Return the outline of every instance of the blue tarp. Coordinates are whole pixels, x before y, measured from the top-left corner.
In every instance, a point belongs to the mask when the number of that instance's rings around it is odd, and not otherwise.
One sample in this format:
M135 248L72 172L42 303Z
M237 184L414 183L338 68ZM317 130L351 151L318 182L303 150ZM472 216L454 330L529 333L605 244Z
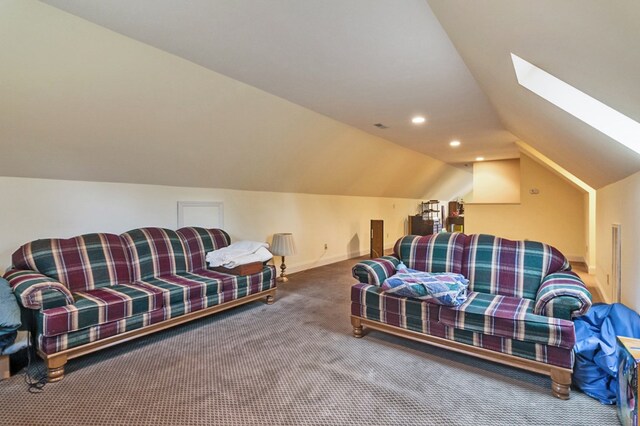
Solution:
M20 317L20 310L15 297L7 281L0 277L0 354L5 347L10 345L14 342L17 332L17 331L21 324Z
M618 356L616 336L622 336L640 338L640 315L623 305L617 303L612 305L606 304L594 304L586 314L575 319L576 343L574 350L576 357L573 378L574 384L588 395L599 400L602 404L616 404L616 397Z

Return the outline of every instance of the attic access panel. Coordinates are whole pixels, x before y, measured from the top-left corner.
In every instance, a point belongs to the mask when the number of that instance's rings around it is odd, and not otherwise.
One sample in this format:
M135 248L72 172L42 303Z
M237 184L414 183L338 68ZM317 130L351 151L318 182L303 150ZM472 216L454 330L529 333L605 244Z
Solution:
M178 228L186 226L195 226L207 228L224 228L224 207L223 202L195 201L178 201L177 206L177 224Z

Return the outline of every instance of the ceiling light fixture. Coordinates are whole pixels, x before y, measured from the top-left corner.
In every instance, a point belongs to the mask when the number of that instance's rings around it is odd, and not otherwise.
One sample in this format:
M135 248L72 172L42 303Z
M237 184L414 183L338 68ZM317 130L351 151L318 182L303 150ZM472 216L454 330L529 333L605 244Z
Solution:
M413 117L412 120L411 120L413 124L421 124L425 122L426 120L426 118L422 116L417 116Z
M449 143L449 145L452 147L457 147L461 145L460 141L456 140L454 140Z
M474 160L479 161L484 161L484 157L480 156L479 156Z

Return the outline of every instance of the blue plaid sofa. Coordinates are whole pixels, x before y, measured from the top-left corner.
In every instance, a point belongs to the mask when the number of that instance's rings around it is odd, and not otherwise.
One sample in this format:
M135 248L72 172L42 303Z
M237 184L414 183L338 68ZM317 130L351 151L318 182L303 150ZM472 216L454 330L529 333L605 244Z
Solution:
M68 239L41 239L25 244L12 254L12 267L4 274L26 316L32 318L37 351L47 364L49 381L62 380L67 360L109 346L262 298L270 304L274 302L276 272L274 266L264 265L261 271L252 275L238 276L208 270L205 259L206 253L230 245L229 234L219 229L188 227L175 231L161 228L145 228L135 229L120 235L101 233L88 234Z
M563 399L569 399L574 353L575 333L572 318L584 314L591 305L591 296L578 276L572 272L569 262L557 249L546 244L530 241L512 241L490 235L467 235L460 233L440 233L426 236L405 236L395 244L394 255L360 262L353 267L353 276L360 281L351 288L351 320L355 337L363 337L363 326L550 376L553 396ZM467 301L456 307L446 306L427 301L397 296L382 291L381 286L385 279L393 275L400 262L413 269L428 272L447 272L463 274L469 281Z

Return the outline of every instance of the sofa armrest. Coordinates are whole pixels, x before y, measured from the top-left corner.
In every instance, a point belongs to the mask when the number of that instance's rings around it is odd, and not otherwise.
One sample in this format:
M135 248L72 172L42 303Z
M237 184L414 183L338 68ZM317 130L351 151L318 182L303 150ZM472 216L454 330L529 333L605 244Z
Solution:
M385 279L395 274L396 270L396 266L400 263L399 259L393 256L384 256L380 258L371 260L365 260L358 263L352 268L353 277L359 280L359 282L379 286L383 283Z
M72 305L74 301L73 297L69 289L59 282L54 279L37 272L28 270L17 270L13 269L5 273L4 277L9 283L20 305L24 308L37 310L40 309L47 309L60 306Z
M563 271L548 275L543 280L537 294L534 309L534 313L551 317L570 320L587 312L592 304L592 298L590 293L582 281L574 272L568 271Z

